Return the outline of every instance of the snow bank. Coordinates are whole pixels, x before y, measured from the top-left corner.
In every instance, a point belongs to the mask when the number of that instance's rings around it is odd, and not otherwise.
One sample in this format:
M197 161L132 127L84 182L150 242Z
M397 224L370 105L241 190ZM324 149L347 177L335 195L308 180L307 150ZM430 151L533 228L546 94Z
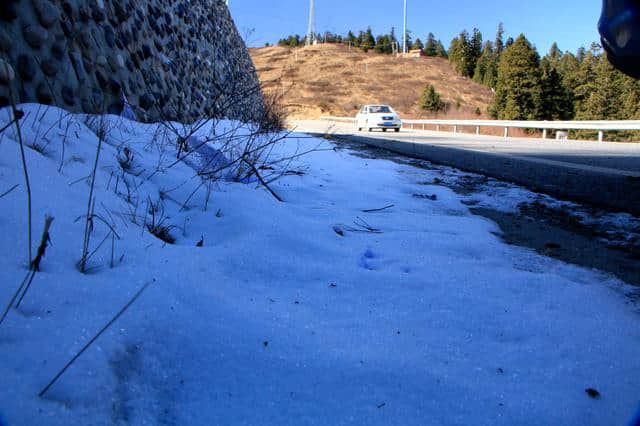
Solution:
M261 187L222 179L204 185L197 173L203 162L176 161L177 139L165 126L139 124L117 117L87 117L27 104L22 126L26 143L37 148L25 150L33 189L34 235L38 237L45 213L54 216L52 243L23 305L0 326L0 409L10 425L161 424L538 424L597 425L624 424L630 420L640 399L640 334L638 308L621 292L626 286L610 276L568 265L501 242L494 223L470 214L462 196L433 183L435 172L383 160L365 159L337 150L327 141L294 136L262 153L265 176L285 175L269 184L286 202L280 203ZM0 199L3 210L0 220L1 307L6 305L26 272L26 198L15 135L10 130L0 135L0 193L18 183L21 187ZM101 130L106 128L95 186L95 212L115 230L112 268L111 229L98 219L94 223L88 274L78 272L89 190L88 183ZM146 282L156 282L62 377L43 399L36 396L43 386ZM250 139L251 129L236 122L207 123L192 137L218 137L209 144L232 162L239 154L224 148L232 141ZM169 227L176 244L166 244L147 231L152 215ZM602 397L593 400L584 391L597 388ZM0 127L7 123L7 110L0 110ZM392 204L392 208L369 213L362 211ZM288 158L308 150L313 152L292 161ZM364 232L363 222L379 233Z

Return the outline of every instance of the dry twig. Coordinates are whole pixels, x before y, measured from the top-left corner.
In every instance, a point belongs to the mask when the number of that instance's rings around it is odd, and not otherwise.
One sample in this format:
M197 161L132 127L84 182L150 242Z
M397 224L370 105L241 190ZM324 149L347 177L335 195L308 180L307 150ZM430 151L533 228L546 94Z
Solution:
M40 244L38 248L37 253L35 258L30 266L31 276L24 290L21 295L16 304L16 308L18 308L24 298L30 287L36 274L39 270L41 261L45 254L47 246L51 242L50 235L49 231L52 224L54 218L50 216L45 216L45 222Z
M254 164L250 162L243 157L242 160L245 163L251 168L253 172L256 176L261 184L280 202L283 202L283 199L269 187L269 185L265 182L257 169Z
M10 193L14 190L20 185L18 184L16 184L8 190L1 194L0 193L0 198L2 198Z
M16 305L18 307L30 286L39 268L41 260L44 256L46 250L47 244L50 240L49 235L49 230L54 218L46 215L45 219L45 223L41 240L37 256L31 264L29 270L0 318L0 324L3 322L15 301L20 297ZM23 293L23 288L25 289Z
M367 213L377 212L389 209L394 207L395 205L392 204L381 208L377 208L371 209L362 210L362 212Z
M24 150L24 146L19 120L25 114L21 111L17 110L14 99L12 86L9 86L11 95L12 105L11 112L12 110L13 119L16 129L16 134L18 138L22 163L26 186L27 193L28 215L28 264L30 265L32 261L32 209L31 190L29 177L26 162Z
M92 212L93 196L94 186L102 143L106 135L104 134L105 128L102 121L98 133L98 142L94 164L93 170L91 176L91 180L87 214L85 225L82 254L80 262L80 270L83 274L86 269L86 265L89 247L89 243L91 230L93 213ZM100 120L104 120L104 116L103 118Z

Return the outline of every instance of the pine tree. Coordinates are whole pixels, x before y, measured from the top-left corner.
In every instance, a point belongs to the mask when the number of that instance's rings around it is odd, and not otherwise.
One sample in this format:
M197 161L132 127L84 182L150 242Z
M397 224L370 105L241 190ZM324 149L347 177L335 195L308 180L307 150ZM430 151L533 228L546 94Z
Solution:
M494 90L497 84L498 68L502 53L504 52L505 46L503 39L504 33L504 28L502 23L500 23L497 30L495 41L493 45L493 54L489 56L488 52L482 54L486 55L484 69L484 74L482 77L482 84Z
M461 53L462 48L461 47L461 42L459 37L455 37L451 42L448 50L449 56L449 60L458 72L458 63L461 59L462 54Z
M540 117L541 100L542 96L539 56L524 35L520 35L516 41L504 51L501 57L498 69L498 76L494 101L490 109L491 114L496 118L510 120L534 120Z
M504 27L502 22L500 22L498 28L494 45L496 54L499 55L503 52L504 48L505 48L503 39L504 33Z
M389 40L389 36L387 35L379 35L376 40L375 51L378 53L391 53L392 47L391 49L391 44Z
M422 51L424 48L424 46L420 38L416 38L415 42L412 44L411 49L414 50L418 50Z
M560 59L557 64L557 68L562 77L563 81L563 85L568 89L573 96L576 88L579 84L578 77L578 71L580 67L580 61L578 61L577 57L570 52L566 52Z
M626 115L620 98L624 91L624 77L621 73L614 69L600 50L598 46L591 49L586 55L579 72L579 77L584 82L576 90L576 96L578 101L576 105L576 120L611 120L624 119Z
M565 54L559 49L558 45L554 42L551 47L548 54L541 60L541 82L543 94L542 99L541 113L543 118L547 120L568 120L573 119L575 115L574 100L574 90L576 86L575 79L575 72L579 65L573 55L569 53Z
M470 46L468 32L465 30L460 33L458 37L452 40L449 51L449 58L458 73L464 76L470 76L469 68L470 68L469 64L471 47Z
M462 31L458 37L453 39L449 51L449 58L458 73L467 77L473 77L476 68L477 62L482 53L482 36L479 30L474 29L473 36L469 39L469 34L466 30Z
M353 46L357 46L357 38L353 32L351 31L349 31L346 37L346 42Z
M568 120L573 118L573 101L569 90L564 86L562 77L552 61L551 57L545 57L541 62L541 86L542 92L540 112L540 118L547 120Z
M469 77L473 77L476 69L477 63L482 54L483 48L483 38L481 32L476 28L474 28L472 38L470 42L469 50L468 55L467 74Z
M412 32L409 30L407 30L406 35L406 45L408 49L411 47L413 43L412 38Z
M366 32L365 35L365 43L371 48L375 47L375 38L372 32L372 31L371 27L368 27Z
M622 98L623 102L624 115L624 119L633 120L640 120L640 80L636 80L625 75L623 78L624 94Z
M446 104L441 100L441 96L437 93L433 85L429 84L425 88L419 100L419 107L424 110L432 112L444 111Z
M368 27L366 31L367 32L361 32L360 35L360 47L366 52L370 49L374 48L376 43L372 31L370 27Z
M395 31L395 27L392 27L389 36L389 40L393 48L394 43L396 46L398 43L397 36L396 38Z
M584 119L591 116L592 111L588 111L591 107L587 107L587 103L592 93L596 92L596 72L597 52L587 51L584 55L573 75L574 83L574 102L577 119Z
M497 83L498 67L498 63L497 55L494 56L487 66L482 84L490 88L495 89Z
M297 47L301 45L302 44L300 36L296 34L295 36L289 36L287 40L287 44L291 47Z
M559 48L556 42L554 42L551 47L549 52L547 56L552 63L556 64L560 60L563 55L562 51Z
M437 56L437 43L434 34L430 32L427 37L427 40L424 47L424 51L426 56Z
M477 61L476 67L474 73L473 80L480 84L485 84L486 75L491 65L494 60L495 54L492 41L487 41L485 44L480 57Z
M443 44L441 40L438 40L436 44L436 56L441 57L446 59L449 57L448 53Z

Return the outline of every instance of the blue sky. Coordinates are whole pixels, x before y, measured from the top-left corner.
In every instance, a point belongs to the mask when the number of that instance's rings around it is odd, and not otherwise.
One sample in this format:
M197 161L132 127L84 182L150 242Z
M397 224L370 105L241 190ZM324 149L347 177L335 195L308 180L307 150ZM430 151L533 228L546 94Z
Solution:
M458 0L454 1L408 0L409 8L408 28L412 30L414 38L418 35L423 41L427 32L432 32L448 47L450 40L463 29L479 28L485 38L494 39L497 26L501 20L504 24L507 36L516 36L522 32L533 42L541 53L546 53L553 42L557 41L561 49L574 51L581 46L589 46L591 42L598 41L597 24L601 6L601 0ZM230 0L230 9L240 32L251 47L262 46L267 42L272 43L287 35L295 33L304 34L307 28L308 0ZM375 34L386 32L393 26L402 29L402 0L315 0L317 28L320 32L327 30L343 34L350 29L359 30L370 24Z

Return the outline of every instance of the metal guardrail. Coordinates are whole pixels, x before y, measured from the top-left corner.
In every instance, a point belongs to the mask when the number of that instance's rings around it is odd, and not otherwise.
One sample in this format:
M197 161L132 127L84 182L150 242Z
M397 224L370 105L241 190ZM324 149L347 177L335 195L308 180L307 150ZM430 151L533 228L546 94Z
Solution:
M422 130L426 130L426 126L436 126L436 131L440 131L440 126L452 126L454 133L457 133L459 127L475 127L476 134L480 135L480 128L485 127L505 128L504 137L509 137L509 128L530 129L538 129L543 131L542 139L547 139L547 130L587 130L598 131L598 139L601 143L604 139L604 131L611 131L634 130L640 131L640 120L636 121L515 121L493 120L402 120L404 127L410 126L411 129L415 129L415 126L422 126ZM330 121L355 123L355 118L325 116L320 119Z

